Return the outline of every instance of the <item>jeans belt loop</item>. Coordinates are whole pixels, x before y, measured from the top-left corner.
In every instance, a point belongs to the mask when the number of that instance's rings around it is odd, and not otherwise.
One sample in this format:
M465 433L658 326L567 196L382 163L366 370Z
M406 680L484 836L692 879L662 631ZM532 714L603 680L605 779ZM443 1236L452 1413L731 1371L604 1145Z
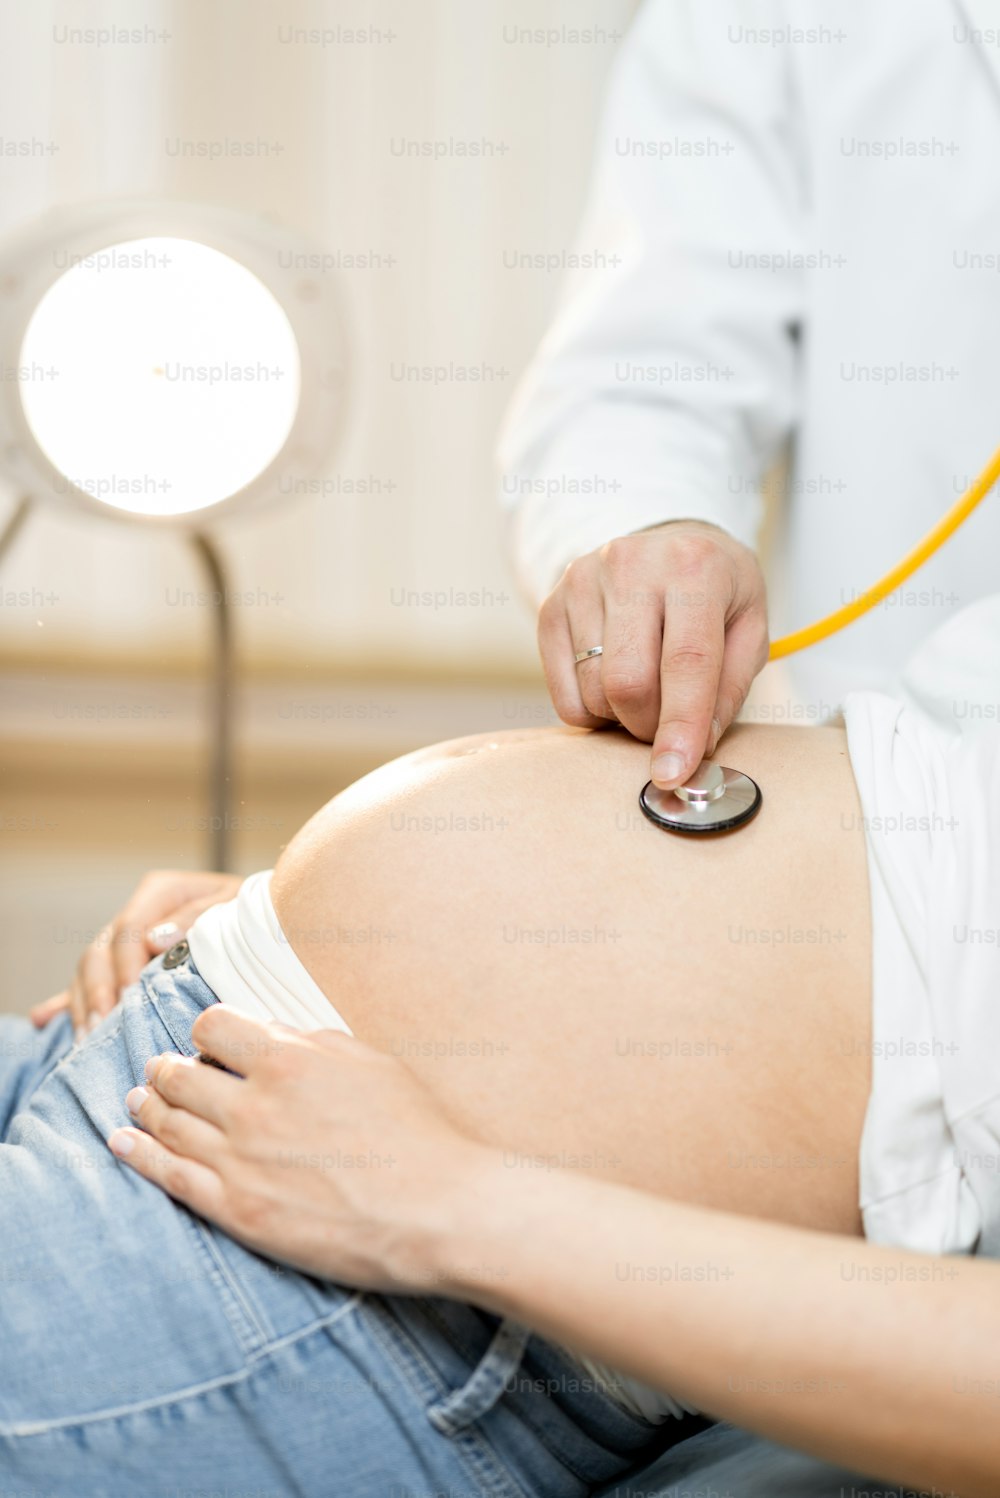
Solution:
M428 1420L443 1434L451 1434L464 1428L490 1411L505 1391L509 1378L518 1369L531 1333L529 1329L513 1321L506 1319L501 1322L484 1354L464 1384L430 1406L427 1411Z

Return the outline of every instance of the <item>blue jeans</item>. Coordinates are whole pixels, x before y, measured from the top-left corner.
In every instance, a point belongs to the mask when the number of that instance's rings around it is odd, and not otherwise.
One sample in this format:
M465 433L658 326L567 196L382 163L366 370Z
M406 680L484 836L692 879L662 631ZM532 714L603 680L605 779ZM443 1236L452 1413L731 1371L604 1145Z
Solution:
M931 1498L931 1489L925 1492L909 1487L904 1488L817 1460L721 1422L691 1439L675 1444L662 1457L640 1473L606 1489L600 1498Z
M510 1322L447 1300L367 1295L293 1271L257 1255L178 1205L111 1155L104 1140L127 1117L123 1099L151 1055L170 1049L191 1056L191 1023L215 998L187 957L168 970L159 957L84 1045L74 1050L67 1015L37 1033L25 1019L0 1018L0 1490L72 1498L181 1498L214 1494L242 1498L342 1495L346 1498L577 1498L614 1481L705 1424L687 1420L656 1429L620 1410L561 1350Z

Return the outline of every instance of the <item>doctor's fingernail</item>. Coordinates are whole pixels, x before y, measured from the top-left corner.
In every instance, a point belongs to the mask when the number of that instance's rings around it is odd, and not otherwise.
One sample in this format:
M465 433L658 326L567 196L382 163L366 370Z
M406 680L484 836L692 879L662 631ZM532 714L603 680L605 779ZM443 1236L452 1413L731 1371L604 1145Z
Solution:
M717 718L713 717L710 728L710 733L706 753L706 757L711 757L717 747L722 732L720 722Z
M137 1114L148 1097L149 1093L147 1089L143 1087L135 1087L129 1091L126 1097L125 1102L128 1109L132 1114Z
M108 1137L108 1146L116 1156L123 1157L129 1155L134 1148L135 1140L134 1136L120 1129Z
M679 780L684 770L684 760L679 754L672 752L667 752L656 757L652 763L652 778L658 784L663 785L669 782Z
M151 1081L154 1079L159 1057L152 1057L145 1063L144 1070L144 1076L147 1081Z

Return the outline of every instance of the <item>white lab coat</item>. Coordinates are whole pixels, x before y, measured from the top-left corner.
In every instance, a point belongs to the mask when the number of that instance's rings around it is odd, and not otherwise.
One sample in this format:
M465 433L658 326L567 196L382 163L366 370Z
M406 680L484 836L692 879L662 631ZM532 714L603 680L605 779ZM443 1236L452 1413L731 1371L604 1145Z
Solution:
M512 513L514 549L522 581L537 601L554 585L567 562L613 537L665 519L694 516L714 521L751 546L758 536L761 479L791 437L794 461L770 579L772 636L813 620L866 588L935 522L1000 443L1000 0L646 0L613 71L579 251L597 263L574 275L555 323L520 385L501 444L502 496ZM800 699L833 706L849 688L884 687L918 641L959 607L996 589L1000 575L1000 498L997 493L897 597L832 640L792 660Z

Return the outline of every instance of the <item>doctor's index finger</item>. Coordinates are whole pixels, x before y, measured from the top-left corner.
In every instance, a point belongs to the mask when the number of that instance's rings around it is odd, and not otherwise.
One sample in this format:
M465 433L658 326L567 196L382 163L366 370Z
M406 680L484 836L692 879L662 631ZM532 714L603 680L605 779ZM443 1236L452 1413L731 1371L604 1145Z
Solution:
M652 779L665 789L683 783L709 751L714 732L714 715L724 661L727 599L707 568L700 578L685 587L668 583L665 600L663 641L660 665L660 714L652 750Z
M719 736L727 730L740 712L758 673L767 662L769 641L766 609L749 608L727 622L723 665L720 676L715 715L720 731ZM714 745L710 745L710 752L714 751Z

